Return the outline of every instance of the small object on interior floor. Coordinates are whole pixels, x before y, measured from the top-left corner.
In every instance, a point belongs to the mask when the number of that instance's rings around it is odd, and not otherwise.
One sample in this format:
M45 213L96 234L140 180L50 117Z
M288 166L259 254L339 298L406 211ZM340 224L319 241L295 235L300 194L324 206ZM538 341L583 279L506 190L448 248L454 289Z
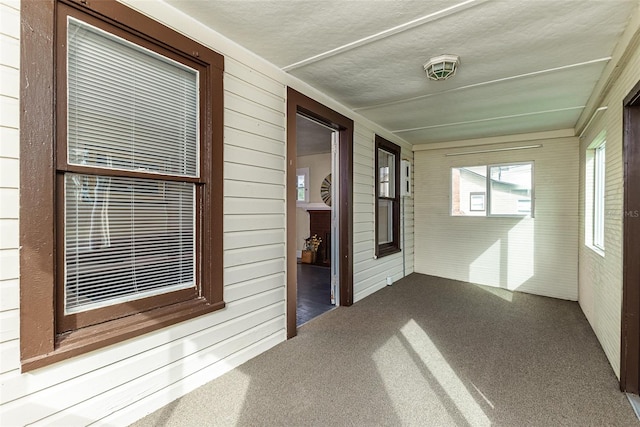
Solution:
M301 258L301 262L305 264L309 264L314 263L315 259L315 252L311 250L303 250L302 253Z

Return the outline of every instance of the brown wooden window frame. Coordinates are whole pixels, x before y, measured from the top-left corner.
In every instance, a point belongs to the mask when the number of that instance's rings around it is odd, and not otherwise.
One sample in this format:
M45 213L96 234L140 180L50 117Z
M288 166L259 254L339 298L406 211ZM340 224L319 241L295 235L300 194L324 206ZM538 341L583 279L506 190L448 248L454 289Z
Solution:
M378 135L375 135L375 232L375 255L378 258L397 253L401 251L400 244L400 180L401 148L397 145L385 139ZM395 166L394 177L394 198L380 197L379 183L380 185L379 168L379 149L394 155ZM380 219L379 200L388 200L393 202L392 215L392 224L393 228L392 233L393 238L391 242L383 243L379 243L379 229Z
M21 192L20 224L21 246L20 264L21 272L21 351L22 371L28 371L223 308L222 244L223 88L224 57L216 52L113 0L88 3L69 0L47 0L35 2L24 1L21 7ZM66 160L66 16L71 16L197 70L199 74L199 102L200 176L195 178L158 175L155 179L195 183L195 247L196 245L195 287L166 293L71 315L65 314L61 294L64 290L64 206L63 181L66 173L76 173L143 178L150 177L137 171L108 170L68 164Z

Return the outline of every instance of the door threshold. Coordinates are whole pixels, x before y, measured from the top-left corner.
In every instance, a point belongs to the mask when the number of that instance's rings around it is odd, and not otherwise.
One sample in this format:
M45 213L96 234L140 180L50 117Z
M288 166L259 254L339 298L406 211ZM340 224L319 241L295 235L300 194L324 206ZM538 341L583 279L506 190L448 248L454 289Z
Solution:
M334 306L319 314L309 319L298 325L297 324L297 328L299 328L311 322L316 319L317 319L330 312L336 309L338 307L334 305Z

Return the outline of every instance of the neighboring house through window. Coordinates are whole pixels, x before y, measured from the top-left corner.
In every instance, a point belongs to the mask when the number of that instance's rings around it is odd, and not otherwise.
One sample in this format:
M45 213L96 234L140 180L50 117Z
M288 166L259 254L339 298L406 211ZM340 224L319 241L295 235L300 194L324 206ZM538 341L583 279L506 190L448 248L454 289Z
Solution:
M377 135L375 139L376 145L375 168L376 172L376 215L375 222L376 228L375 232L376 238L376 256L380 257L400 251L399 241L400 237L399 225L400 209L400 147Z
M23 179L22 199L27 205L43 191L50 192L51 210L22 208L24 243L37 252L38 244L53 248L52 259L44 264L48 274L31 274L39 258L29 249L22 258L23 367L29 369L223 307L221 267L222 199L222 56L113 1L96 2L93 7L57 2L54 35L57 60L52 81L57 93L54 110L44 112L56 129L54 140L44 132L38 138L46 144L28 144L22 154L26 175L48 165L37 163L53 152L56 160L42 180ZM42 300L30 295L52 288L56 313L50 313ZM24 98L27 111L35 106L27 104L35 95ZM45 229L52 214L54 230ZM25 115L27 122L36 119Z
M533 216L534 211L533 162L459 167L451 168L451 216Z

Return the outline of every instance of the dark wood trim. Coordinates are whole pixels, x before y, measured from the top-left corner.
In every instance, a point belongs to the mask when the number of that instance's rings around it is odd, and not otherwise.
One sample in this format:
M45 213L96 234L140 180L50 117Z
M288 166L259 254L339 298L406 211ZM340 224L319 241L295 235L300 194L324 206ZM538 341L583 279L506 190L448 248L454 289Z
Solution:
M340 170L340 216L339 220L340 240L339 250L340 262L339 281L340 279L340 305L345 306L351 306L353 303L353 134L354 130L353 121L345 118L342 122L334 122L341 125L339 136L340 140L339 148Z
M201 114L207 115L212 118L203 122L207 127L200 130L205 136L204 148L201 157L201 173L206 173L211 180L204 190L204 199L201 205L206 209L210 209L213 214L208 216L209 222L202 224L202 229L197 235L203 239L203 247L209 255L206 259L201 258L202 265L197 267L203 270L200 277L203 277L202 296L215 303L223 301L224 259L224 250L223 246L224 226L223 220L224 214L224 102L224 70L223 57L205 47L205 57L208 62L212 53L217 62L209 62L212 66L207 69L204 77L208 82L204 96L207 105L201 105Z
M135 36L174 53L178 57L188 58L192 60L199 61L204 65L208 65L221 71L224 71L224 57L210 49L158 22L116 1L102 0L98 1L76 0L58 0L58 2L69 6L124 30L121 36L131 41L138 42L129 38ZM49 2L55 0L41 0ZM144 27L144 31L139 30Z
M192 300L158 309L150 316L148 312L138 314L117 320L96 325L65 334L57 335L56 340L55 351L22 359L22 371L26 372L110 345L165 327L224 308L224 302L210 304L202 298Z
M55 80L54 18L56 4L54 0L21 1L21 31L20 138L20 181L22 197L20 203L20 335L21 357L23 361L54 351L55 337L54 311L55 303L55 213L54 144L55 117L53 112L55 101ZM39 211L39 215L32 214Z
M223 308L223 192L219 189L223 179L223 82L224 58L211 50L142 15L115 1L84 3L67 0L28 1L21 2L21 134L20 138L21 176L20 238L21 242L20 325L22 370L27 371ZM196 68L200 71L200 117L209 118L200 125L201 151L201 179L176 179L195 183L199 219L196 223L196 244L198 260L195 268L200 288L174 292L159 297L152 308L144 299L125 304L128 308L116 312L116 319L88 326L83 320L78 325L75 317L65 325L63 312L56 313L56 277L61 275L60 256L64 243L60 226L64 226L62 215L58 214L62 192L62 177L67 168L82 173L104 173L100 168L68 168L64 149L56 153L57 142L66 139L64 119L56 123L56 115L64 114L64 109L55 110L65 102L66 95L59 87L62 70L57 69L65 52L60 46L64 32L55 31L63 20L56 17L66 13L88 19L103 26L113 25L118 28L118 35L132 38L145 46L161 46L171 58ZM113 174L147 178L176 180L172 177L125 172ZM83 313L76 317L96 317L92 314ZM62 166L56 179L56 165ZM131 307L143 313L132 314ZM75 330L67 331L74 326L83 326Z
M339 271L340 289L340 305L349 306L353 304L353 249L352 245L353 213L353 121L329 108L289 87L287 93L287 255L287 337L291 338L297 334L296 319L297 296L296 257L296 117L298 112L310 117L339 131L339 160L340 164L339 191L339 219L340 241L339 253L340 261Z
M623 101L623 105L624 107L631 106L640 106L640 82L639 80L636 84L627 95L624 99Z
M200 178L188 176L172 175L150 172L142 172L134 170L119 169L113 168L107 168L69 164L59 165L57 169L60 171L86 175L120 177L134 178L156 180L195 183L199 183L204 182L204 178L200 177Z
M375 194L375 226L374 230L375 238L375 254L378 258L390 255L401 251L400 246L400 180L401 148L395 144L378 135L375 135L375 167L374 171L375 177L375 184L374 188ZM378 173L379 168L378 157L378 149L381 149L394 155L395 159L394 198L383 198L379 197L379 190L378 186L379 182ZM379 237L377 228L379 223L379 199L393 200L393 238L392 242L384 244L378 244Z
M623 105L623 154L624 158L623 253L623 296L622 311L620 387L622 391L636 394L640 394L640 265L638 261L640 257L640 188L638 184L640 180L640 80L625 99Z

